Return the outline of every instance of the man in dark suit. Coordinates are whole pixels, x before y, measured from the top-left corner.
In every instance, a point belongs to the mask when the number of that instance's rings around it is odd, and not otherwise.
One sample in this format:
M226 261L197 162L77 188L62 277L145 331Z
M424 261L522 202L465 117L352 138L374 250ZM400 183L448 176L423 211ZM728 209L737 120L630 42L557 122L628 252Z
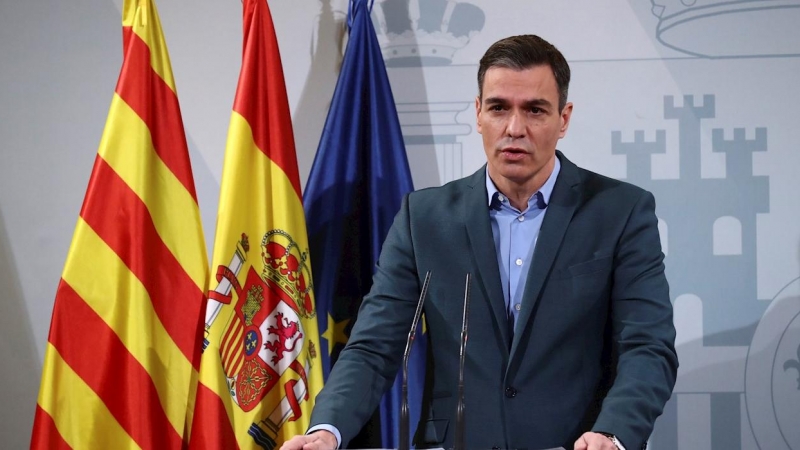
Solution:
M454 434L464 274L473 275L469 315L470 331L465 363L466 439L468 448L546 448L560 446L582 450L641 449L644 445L674 386L678 364L674 346L675 332L652 195L640 188L581 169L556 150L557 141L566 135L573 107L567 100L570 67L557 49L537 36L515 36L495 43L480 61L476 102L477 128L482 135L488 164L473 175L440 187L413 192L406 198L384 244L370 294L365 297L349 341L316 401L309 434L291 439L282 449L326 449L346 445L375 410L381 397L395 378L425 272L433 272L425 307L429 349L423 418L416 432L417 447L451 447Z

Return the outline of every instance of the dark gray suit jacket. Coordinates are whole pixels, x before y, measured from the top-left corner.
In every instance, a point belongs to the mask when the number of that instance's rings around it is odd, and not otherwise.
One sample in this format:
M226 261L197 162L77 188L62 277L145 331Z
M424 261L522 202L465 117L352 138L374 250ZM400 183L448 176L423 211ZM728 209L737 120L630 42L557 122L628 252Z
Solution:
M568 448L586 430L614 433L629 450L643 446L674 387L678 363L674 347L675 332L652 195L638 187L580 169L558 152L562 165L537 242L511 347L502 288L490 224L484 167L471 176L437 188L415 191L405 199L383 246L371 292L364 299L351 336L316 403L310 422L335 424L346 444L375 410L384 391L390 387L397 372L425 272L433 271L425 309L429 348L423 417L416 434L417 446L450 447L453 443L462 309L465 273L473 274L469 315L470 329L465 365L466 441L469 448Z

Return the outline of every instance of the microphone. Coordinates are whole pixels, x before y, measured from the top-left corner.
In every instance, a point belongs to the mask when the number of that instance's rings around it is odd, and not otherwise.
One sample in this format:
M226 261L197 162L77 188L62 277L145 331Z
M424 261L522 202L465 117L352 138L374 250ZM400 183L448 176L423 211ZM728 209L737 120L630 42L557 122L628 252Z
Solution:
M466 347L468 336L468 316L470 293L470 281L471 275L467 272L465 286L464 303L462 323L458 383L456 421L454 443L454 450L465 450L465 431L464 416L465 412L464 395L464 368L466 351Z
M415 339L417 326L421 315L432 272L428 271L424 280L416 309L407 339L402 362L401 408L400 413L399 436L399 450L409 450L410 446L409 439L409 417L408 394L408 362L410 355L411 348Z

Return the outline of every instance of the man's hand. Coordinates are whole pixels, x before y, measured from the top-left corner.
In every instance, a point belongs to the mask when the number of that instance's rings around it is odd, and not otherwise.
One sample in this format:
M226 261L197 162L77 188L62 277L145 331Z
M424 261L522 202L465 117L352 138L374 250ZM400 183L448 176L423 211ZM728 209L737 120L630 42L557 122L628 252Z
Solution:
M617 450L616 445L606 436L602 434L591 432L585 432L574 444L574 450Z
M280 448L280 450L334 450L337 446L337 441L335 435L325 430L320 430L307 435L296 436L283 444Z

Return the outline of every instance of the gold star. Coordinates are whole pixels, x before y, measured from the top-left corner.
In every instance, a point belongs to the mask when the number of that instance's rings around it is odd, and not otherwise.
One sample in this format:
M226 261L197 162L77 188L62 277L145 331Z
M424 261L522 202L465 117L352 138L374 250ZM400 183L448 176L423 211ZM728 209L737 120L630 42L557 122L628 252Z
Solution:
M350 320L346 319L340 322L335 322L332 316L328 313L327 326L326 332L322 333L322 337L328 342L328 352L330 357L336 344L346 344L348 339L348 338L344 331Z

